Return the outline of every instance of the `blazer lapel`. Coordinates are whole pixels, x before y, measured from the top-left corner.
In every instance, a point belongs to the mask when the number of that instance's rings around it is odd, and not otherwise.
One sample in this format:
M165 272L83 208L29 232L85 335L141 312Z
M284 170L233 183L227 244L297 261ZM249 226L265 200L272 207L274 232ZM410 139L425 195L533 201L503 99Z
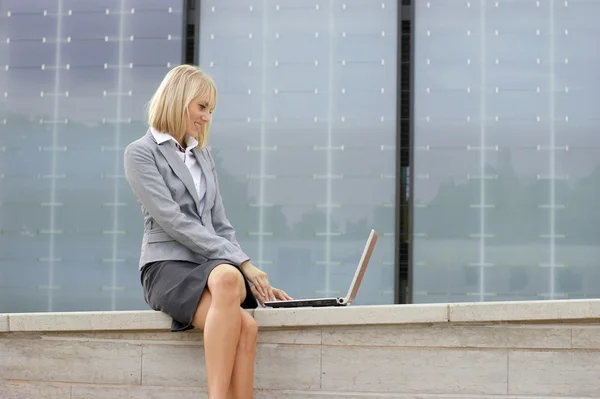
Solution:
M194 184L193 179L189 171L183 162L178 156L175 149L167 143L162 143L164 144L158 145L159 149L165 157L170 166L174 172L184 184L192 196L195 202L197 210L199 207L199 196Z
M205 205L204 210L209 209L212 202L209 205L209 199L214 198L214 192L215 188L213 184L211 179L208 177L212 175L210 172L212 168L210 163L207 159L198 149L195 148L192 150L201 168L204 177L203 182L206 188L205 201Z

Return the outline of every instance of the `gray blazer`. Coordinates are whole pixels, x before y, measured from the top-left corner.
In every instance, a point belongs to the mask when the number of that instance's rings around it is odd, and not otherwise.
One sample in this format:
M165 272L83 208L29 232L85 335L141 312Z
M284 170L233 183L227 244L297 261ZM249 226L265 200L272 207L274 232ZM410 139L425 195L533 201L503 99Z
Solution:
M177 150L166 142L159 145L149 130L144 136L128 145L124 154L124 168L125 176L139 203L144 217L144 228L139 265L140 269L149 262L165 260L181 260L201 263L215 259L223 259L238 265L250 259L241 249L236 239L234 230L226 216L219 188L214 162L208 148L193 151L204 175L203 181L206 186L205 206L201 215L199 211L199 197L190 172L176 152Z

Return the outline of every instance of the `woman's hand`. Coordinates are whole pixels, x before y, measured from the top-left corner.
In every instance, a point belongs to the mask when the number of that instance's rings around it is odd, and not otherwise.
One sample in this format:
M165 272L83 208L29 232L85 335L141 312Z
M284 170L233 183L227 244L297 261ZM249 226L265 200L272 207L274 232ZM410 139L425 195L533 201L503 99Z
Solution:
M289 300L293 299L286 293L282 290L272 287L275 297L278 300ZM253 286L252 285L251 290L254 296L258 301L262 307L265 307L264 302L265 302L265 298L261 295L259 293L256 287L257 286Z
M241 267L242 271L246 277L253 285L251 288L253 294L264 308L264 301L271 300L288 300L293 299L282 290L271 287L266 273L260 270L247 261L242 264Z
M275 296L273 289L270 285L267 274L257 268L248 261L242 263L241 266L242 271L246 277L256 288L257 292L260 296L266 300L274 300Z

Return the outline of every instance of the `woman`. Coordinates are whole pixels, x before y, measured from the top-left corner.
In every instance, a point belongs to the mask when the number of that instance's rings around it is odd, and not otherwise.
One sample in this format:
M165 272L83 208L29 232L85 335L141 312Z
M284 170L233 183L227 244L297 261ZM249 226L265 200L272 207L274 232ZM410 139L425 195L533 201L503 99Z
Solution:
M253 398L254 382L254 361L258 328L256 322L245 309L257 308L257 300L264 306L265 299L291 299L285 292L270 286L267 275L253 265L236 240L234 229L226 217L220 192L213 159L207 146L211 116L216 105L217 92L213 80L195 66L181 65L168 72L150 101L148 111L149 128L146 135L127 146L124 157L124 167L126 178L141 207L144 218L144 232L139 263L145 298L150 307L172 316L172 331L181 331L196 327L203 329L209 398Z

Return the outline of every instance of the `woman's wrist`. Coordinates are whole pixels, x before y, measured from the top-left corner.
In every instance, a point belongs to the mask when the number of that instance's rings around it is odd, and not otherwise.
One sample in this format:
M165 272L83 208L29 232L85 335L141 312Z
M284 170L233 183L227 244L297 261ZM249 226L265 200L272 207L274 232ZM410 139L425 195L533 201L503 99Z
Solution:
M247 261L242 262L240 266L242 270L246 269L251 266L253 265L250 262L250 260L245 260Z

